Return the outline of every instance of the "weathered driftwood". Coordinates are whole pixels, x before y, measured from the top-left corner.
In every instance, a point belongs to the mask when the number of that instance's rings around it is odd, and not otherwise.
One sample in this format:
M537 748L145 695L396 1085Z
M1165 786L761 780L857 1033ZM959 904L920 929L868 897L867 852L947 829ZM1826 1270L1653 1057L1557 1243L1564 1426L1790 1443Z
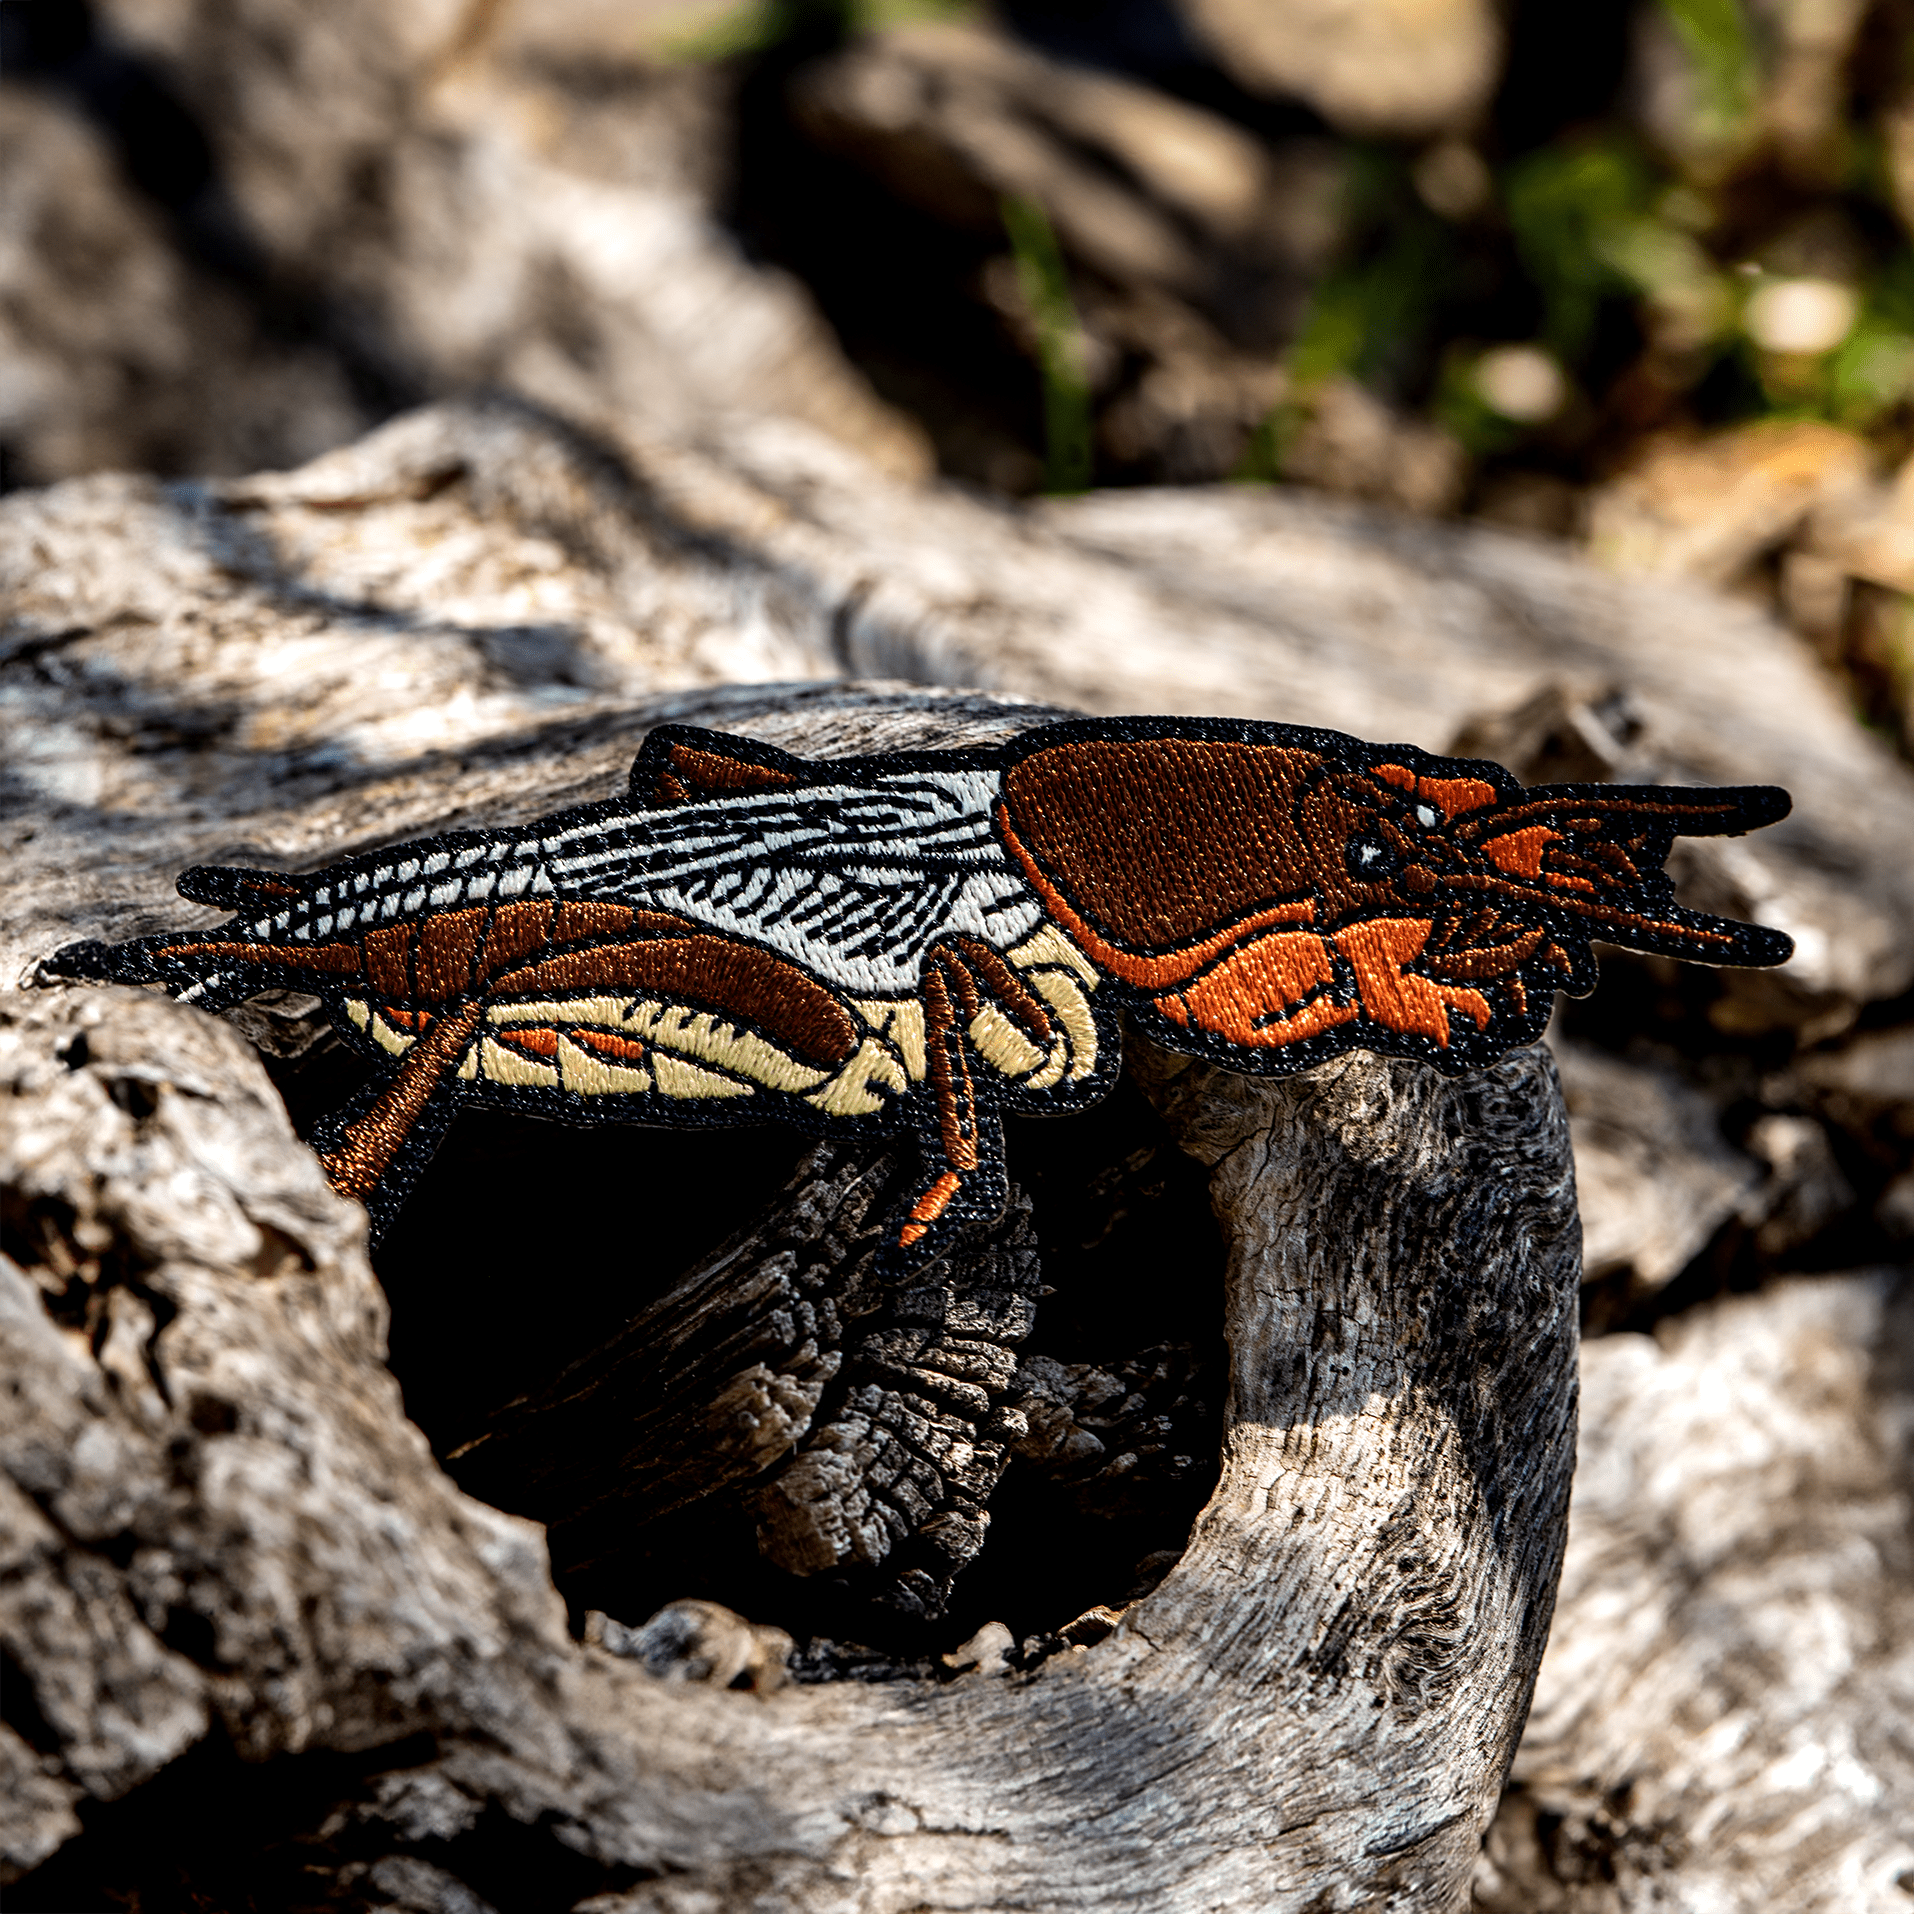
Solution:
M1479 1914L1611 1914L1662 1907L1801 1910L1805 1914L1900 1914L1914 1889L1914 1753L1905 1731L1914 1692L1914 1295L1906 1272L1878 1270L1777 1284L1762 1295L1726 1298L1661 1325L1656 1336L1605 1336L1583 1348L1582 1456L1556 1626L1512 1784L1476 1878Z
M1211 1408L1224 1384L1220 1321L1207 1304L1221 1271L1221 1248L1190 1234L1203 1179L1163 1177L1158 1152L1174 1143L1136 1132L1142 1099L1120 1096L1100 1114L1089 1153L1055 1151L1031 1136L1039 1206L1019 1191L998 1227L978 1233L919 1284L898 1292L870 1279L875 1224L910 1167L901 1149L812 1149L770 1209L607 1335L583 1324L571 1340L586 1350L551 1381L482 1414L473 1435L427 1424L463 1489L540 1520L574 1610L597 1599L634 1613L679 1591L694 1562L704 1590L789 1613L799 1592L783 1576L813 1579L804 1617L837 1636L944 1612L955 1576L978 1555L995 1515L998 1477L1015 1457L1008 1518L987 1585L967 1577L957 1612L976 1617L1007 1589L1036 1653L1079 1608L1144 1592L1176 1557L1195 1511L1214 1485L1220 1421ZM1186 1293L1165 1298L1145 1221L1174 1238ZM1074 1559L1016 1564L1032 1536ZM1189 1327L1192 1313L1205 1334L1199 1344L1142 1340ZM1087 1200L1057 1203L1056 1181L1072 1182ZM769 1573L740 1567L753 1548ZM1082 1341L1087 1317L1100 1361ZM836 1648L819 1665L847 1665Z
M1584 1203L1584 1281L1620 1291L1605 1298L1617 1317L1665 1287L1752 1195L1760 1179L1756 1163L1724 1142L1714 1108L1670 1070L1623 1062L1593 1046L1557 1039L1551 1043L1563 1081L1576 1153L1578 1196Z
M2 980L71 935L121 936L191 919L171 875L209 858L306 864L425 828L521 817L617 787L646 724L668 717L746 729L804 749L903 739L931 708L984 739L1043 711L865 691L819 682L765 696L722 685L725 676L829 676L876 658L924 678L973 676L1102 708L1211 709L1322 722L1443 747L1461 730L1532 777L1711 775L1793 785L1796 818L1732 851L1726 877L1809 941L1805 989L1761 1003L1618 964L1570 1027L1619 1069L1623 1039L1781 1016L1806 1042L1790 1064L1786 1031L1723 1039L1721 1055L1657 1053L1721 1111L1764 1179L1705 1254L1850 1210L1802 1254L1809 1266L1881 1256L1855 1229L1914 1230L1905 1112L1914 1089L1905 1025L1811 1047L1861 1002L1903 989L1914 940L1909 775L1848 721L1784 632L1706 592L1605 579L1566 553L1467 526L1430 526L1244 489L1084 499L1015 514L887 483L784 426L692 448L630 430L624 471L522 410L436 413L307 471L212 492L113 478L0 500ZM1026 1583L997 1577L995 1544L1020 1535L1081 1557L1082 1608L1121 1604L1164 1573L1161 1495L1136 1514L1135 1485L1152 1469L1174 1475L1188 1507L1215 1455L1213 1365L1191 1316L1188 1250L1167 1219L1202 1207L1178 1188L1136 1204L1125 1163L1156 1139L1118 1132L1094 1162L1071 1154L1111 1105L1044 1135L1018 1174L1045 1210L1045 1178L1114 1189L1103 1212L1040 1228L1050 1296L1009 1394L1030 1425L997 1492L994 1543L956 1580L951 1639ZM1705 1830L1747 1790L1742 1771L1699 1767L1675 1728L1636 1741L1627 1723L1667 1639L1705 1645L1712 1622L1678 1599L1694 1578L1677 1519L1692 1442L1679 1390L1654 1390L1586 1430L1585 1464L1623 1438L1664 1459L1654 1518L1629 1544L1683 1637L1616 1632L1599 1573L1576 1580L1556 1627L1562 1653L1591 1630L1616 1679L1550 1732L1549 1772L1587 1777L1550 1797L1519 1793L1495 1840L1503 1906L1650 1909L1721 1873ZM429 1308L392 1264L395 1358L415 1412L459 1382L460 1416L426 1416L449 1443L558 1365L546 1328L628 1274L580 1255L576 1214L562 1250L520 1235L501 1275L477 1291L449 1267ZM1828 1614L1883 1618L1851 1683L1812 1691L1735 1673L1737 1745L1785 1758L1808 1740L1878 1745L1893 1717L1906 1626L1875 1594L1873 1556L1838 1540L1823 1600L1796 1600L1788 1551L1736 1558L1732 1594L1777 1659L1807 1666ZM1861 1755L1876 1806L1827 1820L1812 1895L1782 1842L1741 1841L1731 1867L1744 1902L1849 1912L1844 1870L1861 1866L1896 1906L1874 1834L1906 1823L1910 1784L1890 1760ZM389 1883L429 1876L380 1803L422 1838L439 1810L482 1841L505 1827L441 1785L364 1776L424 1759L418 1748L359 1756L323 1785L356 1802L326 1862ZM206 1751L168 1766L107 1815L129 1843L215 1879L246 1778ZM1063 1269L1116 1211L1154 1205L1166 1221L1118 1256L1175 1278L1138 1296L1126 1344L1045 1344L1046 1326L1070 1321L1073 1282L1105 1294L1108 1268ZM1611 1175L1584 1192L1628 1306L1674 1255L1671 1212L1616 1208ZM1587 1804L1628 1780L1694 1835L1661 1848L1631 1819L1631 1853L1659 1858L1618 1885ZM1723 1458L1767 1454L1792 1402L1710 1384ZM798 1650L798 1672L949 1678L944 1640L864 1654ZM1764 1523L1811 1528L1822 1479L1808 1466L1732 1490ZM721 1228L660 1263L657 1214L631 1238L655 1278L608 1327L710 1251ZM1618 1095L1590 1113L1625 1120L1612 1161L1640 1160L1661 1102ZM303 1005L287 1000L246 1020L274 1056L311 1044ZM95 1317L110 1372L143 1340L134 1296ZM1803 1441L1873 1443L1861 1398L1840 1397ZM274 1071L304 1119L328 1061L317 1046ZM428 1661L432 1608L404 1652L360 1636L367 1667ZM1149 1530L1128 1557L1079 1550L1088 1522ZM473 1326L526 1366L474 1386ZM335 1745L357 1731L312 1727L276 1687L293 1742ZM313 1826L321 1784L295 1763L284 1785ZM386 1482L425 1460L401 1444L359 1472ZM768 1200L800 1152L797 1143L748 1177ZM191 1655L195 1624L160 1600L151 1611ZM1642 1306L1660 1312L1695 1294L1694 1268ZM513 1885L487 1887L468 1841L462 1878L509 1906ZM562 1179L586 1132L537 1154ZM1732 1160L1699 1153L1717 1209ZM57 1807L64 1787L34 1766L22 1786ZM1524 1817L1547 1838L1510 1860ZM510 1631L466 1630L482 1658ZM328 1275L334 1299L376 1294ZM1885 1552L1894 1514L1864 1527ZM1687 1021L1661 1022L1679 983ZM1032 1482L1067 1492L1038 1511ZM639 1634L643 1607L612 1607Z
M356 1757L313 1778L300 1865L365 1895L407 1879L481 1892L500 1827L536 1823L572 1899L633 1912L706 1905L1235 1908L1458 1905L1518 1734L1553 1599L1572 1454L1577 1237L1562 1108L1545 1054L1531 1051L1461 1083L1356 1056L1284 1084L1139 1057L1151 1094L1181 1145L1214 1166L1211 1197L1230 1244L1221 1309L1232 1352L1221 1481L1177 1565L1100 1640L1012 1675L986 1642L934 1680L824 1681L759 1695L673 1681L568 1636L536 1530L460 1495L401 1416L356 1213L329 1195L239 1036L193 1011L133 993L66 990L7 998L0 1140L9 1192L4 1363L15 1406L2 1439L10 1499L6 1639L33 1704L8 1704L8 1844L16 1869L50 1855L85 1799L133 1795L37 1877L42 1893L99 1892L129 1851L111 1832L214 1719L253 1758L331 1747ZM753 728L814 752L987 732L1006 716L851 698L759 714ZM746 1668L693 1617L657 1627L642 1653ZM191 1848L191 1817L173 1795L168 1841ZM374 1750L415 1736L393 1769ZM528 752L524 786L552 774Z
M1786 971L1688 977L1684 1044L1707 1016L1737 1046L1769 1029L1767 1070L1793 1035L1811 1046L1914 979L1914 775L1854 723L1796 640L1751 610L1689 587L1608 579L1566 552L1477 527L1419 524L1292 494L1241 488L1104 495L1011 513L950 492L903 487L789 425L763 425L696 448L625 422L622 464L523 407L466 405L426 412L301 471L203 489L108 477L0 500L0 703L11 728L0 766L0 855L8 874L0 979L72 935L125 936L183 920L170 877L188 861L315 861L431 823L486 823L611 787L635 740L634 703L678 695L648 714L727 724L728 679L831 679L851 669L992 685L1100 710L1206 710L1320 723L1445 749L1457 739L1534 777L1779 781L1795 792L1795 816L1752 839L1678 846L1692 901L1781 923L1801 951ZM1768 1206L1793 1201L1788 1177L1765 1177L1743 1222L1725 1194L1757 1164L1700 1146L1683 1152L1696 1202L1644 1206L1611 1171L1661 1152L1666 1124L1605 1124L1582 1203L1622 1301L1654 1293L1708 1237L1762 1229ZM1795 1120L1804 1097L1737 1060L1686 1078L1741 1139L1750 1103ZM1644 1019L1602 1014L1613 985L1572 1032L1617 1047ZM1624 961L1619 978L1653 999L1663 987ZM1619 1114L1665 1104L1651 1082ZM1840 1249L1843 1261L1888 1253L1886 1242ZM1906 1161L1880 1153L1884 1185ZM1863 1213L1882 1192L1857 1180Z

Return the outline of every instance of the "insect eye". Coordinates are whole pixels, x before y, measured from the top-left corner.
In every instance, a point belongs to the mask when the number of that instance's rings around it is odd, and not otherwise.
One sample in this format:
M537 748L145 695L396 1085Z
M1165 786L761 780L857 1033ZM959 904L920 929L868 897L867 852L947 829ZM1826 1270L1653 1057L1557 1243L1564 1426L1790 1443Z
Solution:
M1389 875L1399 868L1401 860L1392 847L1375 835L1363 835L1352 839L1347 846L1346 860L1351 875L1361 880L1372 881Z
M1415 810L1415 815L1420 824L1427 828L1434 828L1438 821L1438 814L1433 807L1426 805L1418 805Z

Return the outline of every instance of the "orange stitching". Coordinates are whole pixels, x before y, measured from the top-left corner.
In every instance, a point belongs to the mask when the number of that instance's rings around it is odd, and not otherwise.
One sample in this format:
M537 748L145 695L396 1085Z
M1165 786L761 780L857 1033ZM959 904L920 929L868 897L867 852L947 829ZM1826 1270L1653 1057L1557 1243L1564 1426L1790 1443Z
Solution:
M420 995L428 1000L442 1001L470 987L474 960L484 930L487 913L485 907L478 906L426 918L421 932L417 963Z
M1541 875L1541 857L1546 846L1562 834L1546 826L1532 826L1487 840L1480 848L1504 873L1533 879Z
M962 1178L953 1172L947 1172L936 1180L911 1210L911 1218L899 1232L900 1245L909 1247L928 1233L928 1226L940 1216L961 1187Z
M1407 767L1391 763L1372 767L1371 776L1435 804L1450 821L1461 813L1493 803L1500 795L1495 786L1483 780L1466 778L1446 779L1419 777Z
M558 903L551 934L554 942L567 942L609 936L623 931L631 927L635 913L631 907L611 902L565 900Z
M547 1027L530 1027L521 1026L501 1029L495 1032L497 1040L538 1056L551 1059L557 1055L559 1040L558 1032Z
M1433 928L1432 920L1380 918L1352 925L1335 934L1334 941L1355 968L1364 1012L1373 1020L1395 1031L1429 1036L1445 1048L1449 1040L1448 1009L1456 1008L1471 1016L1480 1028L1486 1027L1494 1012L1478 991L1435 983L1403 969L1423 949Z
M366 936L364 946L367 975L374 991L387 1000L404 999L412 995L408 957L415 927L410 923L399 923L372 931Z
M939 1131L946 1159L961 1171L975 1171L979 1161L976 1126L975 1092L966 1049L956 1028L955 1016L942 964L927 967L922 984L927 1028L926 1067L937 1099Z
M641 1060L645 1054L645 1045L637 1041L609 1033L586 1028L572 1030L570 1034L574 1041L607 1055L631 1061Z
M499 906L495 911L486 936L482 969L484 976L494 976L506 966L549 944L553 905L542 901L521 901Z
M1278 1017L1272 1014L1299 1004L1334 981L1333 962L1323 938L1311 932L1288 932L1266 937L1226 958L1212 973L1186 988L1180 1001L1200 1027L1234 1042L1259 1047L1275 1047L1357 1016L1358 1009L1324 997L1297 1015ZM1160 1008L1177 1001L1158 999ZM1181 1022L1174 1009L1167 1012Z
M356 973L360 967L359 953L352 945L343 943L306 946L204 942L161 946L154 955L166 957L182 957L190 955L212 955L222 963L240 961L347 974Z
M1056 1027L1046 1007L1022 982L998 953L975 938L965 937L958 940L964 962L1009 1015L1013 1015L1040 1044L1053 1041Z

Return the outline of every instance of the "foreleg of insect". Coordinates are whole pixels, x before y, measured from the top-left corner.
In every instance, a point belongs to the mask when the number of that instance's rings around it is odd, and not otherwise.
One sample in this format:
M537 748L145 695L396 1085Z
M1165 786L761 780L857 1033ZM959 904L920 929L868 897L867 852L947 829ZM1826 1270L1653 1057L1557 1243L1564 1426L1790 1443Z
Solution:
M1359 1013L1356 1005L1343 1002L1337 991L1337 972L1329 944L1313 931L1283 931L1261 937L1230 954L1206 974L1177 992L1155 998L1155 1006L1177 1024L1196 1026L1248 1048L1280 1048L1353 1020Z
M475 999L446 1007L408 1050L397 1071L320 1125L311 1140L331 1185L342 1195L362 1200L371 1214L375 1238L389 1224L409 1186L431 1156L450 1121L454 1106L449 1084L476 1038L483 1017L484 1003Z
M1550 943L1545 930L1532 927L1501 943L1490 940L1498 919L1491 911L1480 926L1466 925L1452 931L1441 951L1424 951L1423 968L1436 989L1454 988L1463 1001L1444 1000L1468 1012L1480 1026L1479 1006L1485 1001L1476 986L1493 985L1503 993L1517 1016L1526 1015L1529 1003L1528 987L1521 974L1521 967L1546 945L1545 958L1552 954L1565 972L1569 961Z
M979 1078L979 1061L969 1035L967 1009L982 1008L962 960L941 949L928 960L923 981L926 1082L915 1098L923 1170L879 1263L884 1272L898 1278L935 1260L963 1226L1001 1214L1009 1195L1000 1118Z
M1452 1011L1469 1017L1480 1030L1490 1023L1493 1008L1477 989L1435 981L1406 968L1428 942L1432 926L1428 919L1376 918L1337 931L1333 941L1354 968L1366 1015L1389 1029L1432 1037L1440 1046L1449 1044Z
M1019 1081L1023 1091L1049 1092L1062 1086L1068 1096L1090 1096L1104 1050L1090 996L1100 982L1098 973L1079 948L1056 927L1047 925L1006 955L1012 980L1040 1006L1051 1027L1042 1063ZM1025 1028L1034 1034L1034 1027L1026 1019Z
M944 979L959 1024L963 1027L976 1054L999 1074L1035 1089L1048 1089L1062 1077L1074 1054L1064 1020L998 952L977 938L959 937L932 955L932 965Z

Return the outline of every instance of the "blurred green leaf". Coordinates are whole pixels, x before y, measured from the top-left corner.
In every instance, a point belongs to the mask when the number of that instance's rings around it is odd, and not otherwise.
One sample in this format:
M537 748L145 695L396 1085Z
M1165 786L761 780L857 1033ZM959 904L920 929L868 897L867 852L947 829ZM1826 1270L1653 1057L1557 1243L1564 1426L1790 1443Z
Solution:
M927 22L983 22L988 14L981 0L850 0L848 11L852 30L857 33L876 32L899 26Z
M1293 384L1305 391L1344 374L1374 383L1393 360L1412 353L1427 341L1454 270L1454 237L1449 227L1414 195L1400 157L1374 148L1357 148L1351 153L1346 187L1348 228L1356 236L1350 259L1318 281L1302 326L1283 362Z
M659 54L668 61L690 65L728 60L766 52L788 39L811 10L803 0L738 0L733 4L702 4L689 0L681 14L665 16L653 29Z
M1632 250L1623 235L1647 216L1659 181L1635 149L1613 139L1542 148L1511 167L1503 179L1503 202L1518 255L1543 304L1542 338L1566 365L1578 364L1592 341L1603 300L1641 289L1624 264Z
M1694 67L1699 87L1701 123L1695 131L1709 141L1729 138L1745 124L1757 101L1760 83L1759 66L1748 22L1738 0L1660 0L1661 7Z
M1914 405L1914 249L1902 248L1863 291L1861 314L1845 339L1823 362L1797 374L1792 389L1778 391L1771 370L1763 378L1774 407L1823 417L1856 430L1867 431L1898 409Z
M1000 213L1010 240L1022 291L1036 325L1044 405L1046 458L1045 491L1056 495L1088 490L1093 478L1092 414L1083 335L1073 299L1066 265L1048 216L1036 201L1016 195L1003 200Z
M1476 378L1477 353L1457 345L1446 354L1430 410L1433 421L1451 434L1475 460L1494 457L1510 450L1526 436L1525 428L1496 411L1485 399Z
M823 30L827 36L844 39L907 24L977 20L983 18L982 0L683 0L682 6L650 23L643 37L659 58L688 65L767 54L804 33Z
M1876 321L1883 327L1905 333L1914 333L1914 249L1904 246L1891 257L1866 289L1863 310L1864 321Z
M1722 338L1732 329L1738 304L1731 285L1696 239L1689 233L1657 216L1619 219L1598 229L1594 237L1599 256L1623 279L1650 302L1657 322L1655 330L1662 345L1687 350Z
M1383 147L1356 145L1346 157L1344 227L1352 235L1348 259L1319 278L1297 335L1283 357L1288 394L1257 429L1233 477L1250 482L1280 478L1287 448L1311 413L1316 395L1329 381L1346 376L1370 385L1384 383L1393 365L1414 359L1432 350L1443 300L1452 286L1457 266L1457 244L1453 228L1421 202L1401 155Z
M1863 429L1883 414L1914 397L1914 334L1885 327L1865 318L1832 357L1828 370L1828 413L1838 422Z

